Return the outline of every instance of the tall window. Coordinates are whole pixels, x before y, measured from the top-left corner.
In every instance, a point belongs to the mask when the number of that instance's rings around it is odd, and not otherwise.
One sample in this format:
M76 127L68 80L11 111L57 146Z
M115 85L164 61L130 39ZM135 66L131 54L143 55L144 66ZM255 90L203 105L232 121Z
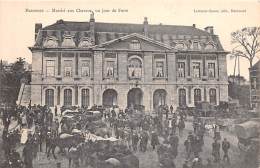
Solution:
M130 49L137 50L139 50L141 48L140 43L138 40L132 40L130 44Z
M194 105L196 106L199 101L200 103L201 99L201 90L199 89L194 89Z
M185 63L183 62L178 62L178 77L185 77Z
M128 70L128 76L131 78L141 78L142 74L142 65L141 61L137 58L134 58L129 61Z
M73 64L71 60L65 60L64 63L64 76L67 77L72 77L72 69L73 65L72 67Z
M106 61L106 75L105 73L106 77L114 77L114 71L115 65L115 61Z
M179 105L180 107L185 106L186 106L186 90L184 89L179 89Z
M164 62L161 61L159 62L160 61L156 62L156 77L164 77Z
M251 80L251 89L256 89L257 85L257 82L256 77L252 77Z
M210 78L214 78L215 76L215 63L208 63L208 77Z
M216 89L210 89L209 92L209 99L211 100L209 100L211 104L216 104Z
M81 105L84 107L88 107L89 105L89 89L82 89L81 92Z
M196 78L200 78L200 63L198 62L193 62L193 77Z
M54 90L52 89L46 89L45 94L45 105L50 106L48 107L53 107L54 105Z
M55 76L55 61L53 60L47 60L46 63L46 75L47 77L51 77Z
M82 60L84 61L81 61L81 76L84 77L89 77L90 75L90 61L86 60Z
M72 106L72 90L70 89L65 89L64 92L64 106Z
M199 48L199 43L197 42L193 42L193 48L194 50L198 50Z

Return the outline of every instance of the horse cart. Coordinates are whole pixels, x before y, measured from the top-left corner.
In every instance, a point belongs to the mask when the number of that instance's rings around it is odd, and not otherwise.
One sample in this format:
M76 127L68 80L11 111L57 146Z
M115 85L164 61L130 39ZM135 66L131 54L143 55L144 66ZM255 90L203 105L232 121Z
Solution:
M247 149L251 148L251 147L256 149L258 147L259 139L260 130L260 126L259 122L255 121L247 121L245 122L240 124L236 124L235 126L235 130L238 140L238 146L241 151L246 152L247 150Z

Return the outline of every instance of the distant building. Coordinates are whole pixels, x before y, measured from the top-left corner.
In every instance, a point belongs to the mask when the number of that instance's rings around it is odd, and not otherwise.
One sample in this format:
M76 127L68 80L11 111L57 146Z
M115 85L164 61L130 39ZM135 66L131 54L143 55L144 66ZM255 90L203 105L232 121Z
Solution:
M143 105L147 111L151 111L160 105L186 106L194 106L197 102L206 101L218 105L220 101L228 101L228 84L226 60L227 52L223 48L217 35L215 35L212 26L208 26L204 30L198 29L195 25L189 26L167 25L149 25L146 17L143 24L135 24L109 23L95 22L94 15L91 15L89 22L75 22L59 20L53 24L42 28L41 24L35 24L35 45L30 48L32 55L32 80L31 84L28 88L31 92L31 98L32 104L38 104L52 106L91 106L95 104L107 106L117 105L123 108L128 106Z
M251 67L253 68L249 68L249 70L251 78L251 104L253 108L259 108L260 104L260 60Z

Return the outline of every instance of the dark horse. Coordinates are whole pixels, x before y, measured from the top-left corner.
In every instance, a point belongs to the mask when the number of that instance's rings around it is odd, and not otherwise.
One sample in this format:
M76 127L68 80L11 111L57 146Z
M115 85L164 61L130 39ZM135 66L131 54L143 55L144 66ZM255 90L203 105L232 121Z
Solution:
M73 135L67 134L61 134L56 137L51 139L50 146L47 153L47 156L48 158L51 150L54 158L55 159L56 159L55 152L55 148L58 147L60 148L60 151L64 151L65 148L67 148L69 152L70 147L77 146L79 143L84 142L85 138L81 135L77 134Z

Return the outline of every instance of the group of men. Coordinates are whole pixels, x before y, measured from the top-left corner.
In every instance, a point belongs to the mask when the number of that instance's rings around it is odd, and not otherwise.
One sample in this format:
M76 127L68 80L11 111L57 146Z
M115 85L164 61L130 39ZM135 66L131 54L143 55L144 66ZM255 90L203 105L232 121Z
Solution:
M129 135L123 137L128 139L130 143L127 145L135 152L139 150L141 152L147 152L149 142L152 150L157 150L159 158L167 158L169 155L172 160L176 158L178 154L179 138L183 137L183 131L185 128L185 122L187 115L184 110L181 110L174 112L172 106L170 108L164 107L159 108L156 116L146 116L140 119L140 121L137 125L133 124L123 125L123 130L126 127L130 127ZM45 152L48 153L53 139L58 136L60 124L57 118L57 106L55 109L53 114L47 106L38 106L37 105L26 107L20 106L16 108L13 117L17 119L18 123L21 127L20 129L27 128L31 129L34 125L34 134L29 133L27 142L25 143L23 151L24 163L27 168L32 168L32 159L36 156L38 151L42 152L42 144L45 143L46 148ZM203 136L204 138L205 129L202 124L195 125L193 134L190 130L186 140L183 143L186 150L186 158L188 160L184 163L183 168L188 168L188 162L193 159L195 159L192 168L199 168L201 161L199 154L202 150L202 147L204 143ZM129 116L137 112L130 109L116 113L114 109L113 109L108 112L103 112L103 120L111 122L110 125L114 131L117 138L121 138L118 132L121 126L118 121L129 119ZM228 152L230 148L230 144L225 137L221 145L217 138L212 144L212 153L215 162L220 162L220 150L221 146L224 153L223 160L230 162ZM6 152L6 157L17 157L17 152L15 152L15 145L6 138L11 135L8 131L8 129L10 122L10 116L5 114L3 118L3 122L5 126L5 132L3 134L4 143L8 144ZM158 152L158 150L166 148L166 152ZM161 145L168 145L168 147L161 147ZM174 162L169 164L174 166ZM114 120L105 120L111 118Z

